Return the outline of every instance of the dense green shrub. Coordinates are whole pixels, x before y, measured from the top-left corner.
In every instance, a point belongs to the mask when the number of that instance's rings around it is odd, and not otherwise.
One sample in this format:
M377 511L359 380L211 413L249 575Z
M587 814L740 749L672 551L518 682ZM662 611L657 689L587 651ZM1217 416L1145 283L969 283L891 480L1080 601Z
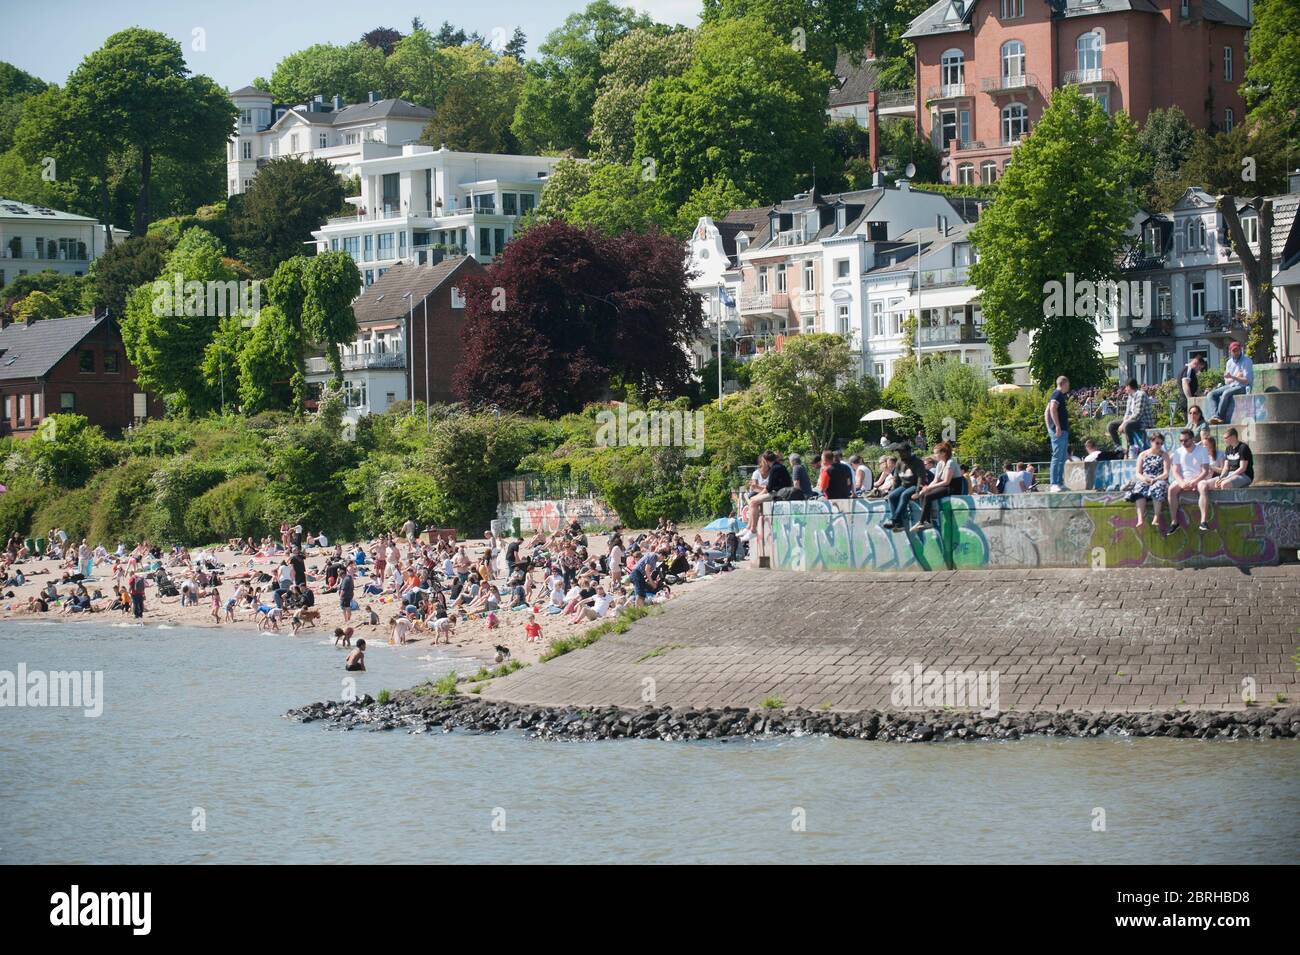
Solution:
M84 538L89 538L97 497L95 488L88 487L65 491L47 496L33 516L33 528L39 528L41 533L56 527L66 531L71 542L79 543ZM91 541L92 546L101 542Z
M206 491L191 503L186 512L185 525L188 540L193 543L209 543L222 542L237 537L261 538L271 531L265 517L265 498L266 478L259 474L244 474L228 479Z
M96 497L89 533L90 540L112 547L119 541L134 544L146 538L153 520L154 492L150 482L159 462L146 458L135 458L98 475L92 484Z
M1051 455L1044 417L1047 397L1040 390L990 396L974 409L972 416L959 436L959 456L965 462L980 462L991 468L999 468L1003 461L1037 461L1046 459Z
M10 479L7 484L7 490L0 495L0 532L7 536L16 530L24 536L29 535L34 527L40 527L33 522L33 517L46 500L59 492L43 487L30 478L25 479L21 478L17 481ZM46 527L41 529L36 533L44 533L50 528Z

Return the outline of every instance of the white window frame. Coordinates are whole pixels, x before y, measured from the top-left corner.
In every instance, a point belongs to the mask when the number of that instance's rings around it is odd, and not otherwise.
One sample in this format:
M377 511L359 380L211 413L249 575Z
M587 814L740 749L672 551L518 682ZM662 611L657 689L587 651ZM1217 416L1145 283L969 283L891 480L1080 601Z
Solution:
M804 291L809 292L815 291L815 263L810 259L804 262L802 271L803 277L802 287Z
M955 95L961 95L964 89L964 52L954 48L943 52L941 59L941 79L942 95L946 96Z
M1200 320L1204 318L1206 311L1206 298L1205 283L1202 281L1189 283L1189 304L1191 320Z
M1002 145L1012 145L1018 142L1029 130L1029 114L1028 107L1022 103L1015 102L1007 104L1000 113L1002 141ZM1015 124L1020 127L1020 133L1012 135L1011 131L1013 127L1013 112L1015 117Z
M1233 58L1233 48L1230 46L1223 46L1223 80L1230 83L1233 79L1233 73L1234 69Z
M1000 51L1001 69L1001 76L1005 82L1008 78L1023 77L1026 73L1026 50L1024 42L1014 38L1003 44Z
M1103 59L1104 41L1100 32L1095 30L1080 35L1076 40L1076 68L1079 73L1082 82L1089 82L1098 77L1103 66Z

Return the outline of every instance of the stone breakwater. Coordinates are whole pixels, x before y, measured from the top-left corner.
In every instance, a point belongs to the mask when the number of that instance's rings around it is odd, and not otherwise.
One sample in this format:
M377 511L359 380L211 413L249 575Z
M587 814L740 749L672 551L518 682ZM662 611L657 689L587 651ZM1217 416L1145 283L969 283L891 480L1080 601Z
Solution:
M415 733L458 730L480 733L517 731L534 738L554 740L594 740L628 738L659 740L751 739L784 736L822 736L890 742L1013 740L1031 736L1083 737L1116 736L1204 739L1251 739L1300 738L1300 707L1261 707L1231 712L1181 711L1136 714L1072 712L1001 713L996 715L946 711L902 711L818 712L806 710L696 709L649 706L634 710L617 707L548 707L494 702L461 696L444 698L413 691L400 691L382 705L367 695L349 702L316 702L287 712L286 717L303 723L322 722L330 729L383 731L403 729Z

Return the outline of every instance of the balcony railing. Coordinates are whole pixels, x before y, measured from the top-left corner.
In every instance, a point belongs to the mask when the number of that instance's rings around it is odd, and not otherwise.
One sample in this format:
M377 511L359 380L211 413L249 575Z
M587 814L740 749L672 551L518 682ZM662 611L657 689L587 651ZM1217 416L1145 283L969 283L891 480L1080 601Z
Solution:
M911 89L902 90L884 91L879 93L878 104L878 109L884 110L889 109L897 109L915 106L915 90Z
M344 371L378 369L400 369L405 367L405 352L383 352L379 353L341 354L341 364ZM327 358L320 356L313 356L308 359L308 372L313 373L324 373L330 370Z
M922 346L931 345L961 343L982 343L987 340L982 326L968 325L963 323L938 326L924 326L919 331L920 342Z
M742 315L749 314L789 313L789 293L778 293L758 294L746 296L742 295L739 300L739 309Z
M969 95L967 91L967 84L963 83L940 84L940 85L929 87L928 100L932 101L956 98Z
M810 240L803 230L787 230L778 233L776 245L781 247L802 245L806 243Z
M1039 82L1036 74L1026 73L1020 73L995 77L987 77L982 80L982 88L985 92L996 93L1039 88Z
M1168 338L1174 335L1173 329L1174 321L1172 316L1159 315L1154 317L1126 315L1120 315L1118 324L1120 333L1127 335L1130 340L1137 339Z
M957 267L926 270L922 270L920 277L920 283L923 288L935 287L949 285L959 285L967 283L969 274L969 266L961 266Z
M954 151L958 152L962 152L974 150L980 150L985 148L985 142L978 140L954 140L951 145Z
M1064 85L1075 85L1108 83L1114 85L1118 85L1117 75L1113 69L1106 68L1089 69L1067 71L1064 75Z
M1231 333L1244 331L1246 327L1247 312L1243 310L1237 310L1232 312L1215 311L1207 312L1204 318L1207 333Z

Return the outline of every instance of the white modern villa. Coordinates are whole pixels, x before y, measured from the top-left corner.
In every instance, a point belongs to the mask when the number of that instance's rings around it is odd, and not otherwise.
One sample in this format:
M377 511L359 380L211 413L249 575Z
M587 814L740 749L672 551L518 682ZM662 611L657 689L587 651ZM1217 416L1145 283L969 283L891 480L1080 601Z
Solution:
M293 156L305 160L316 158L327 160L344 176L356 175L356 163L371 159L400 154L404 145L416 142L433 114L431 110L400 99L381 99L378 93L371 93L366 103L346 105L338 95L327 102L322 94L307 103L289 106L274 103L271 93L249 85L229 94L239 113L235 132L227 147L227 195L234 195L248 190L261 165L275 158Z
M396 263L434 264L445 254L466 254L485 265L493 261L513 235L517 220L537 206L544 186L559 158L553 157L467 153L415 144L403 146L399 155L358 161L354 167L361 180L361 195L348 199L356 208L355 214L333 218L313 233L319 250L347 251L357 263L367 287Z
M108 243L107 228L93 218L33 205L0 197L0 288L22 275L48 270L73 275L84 275L91 262L104 253ZM114 228L112 241L121 243L130 235L126 231Z

